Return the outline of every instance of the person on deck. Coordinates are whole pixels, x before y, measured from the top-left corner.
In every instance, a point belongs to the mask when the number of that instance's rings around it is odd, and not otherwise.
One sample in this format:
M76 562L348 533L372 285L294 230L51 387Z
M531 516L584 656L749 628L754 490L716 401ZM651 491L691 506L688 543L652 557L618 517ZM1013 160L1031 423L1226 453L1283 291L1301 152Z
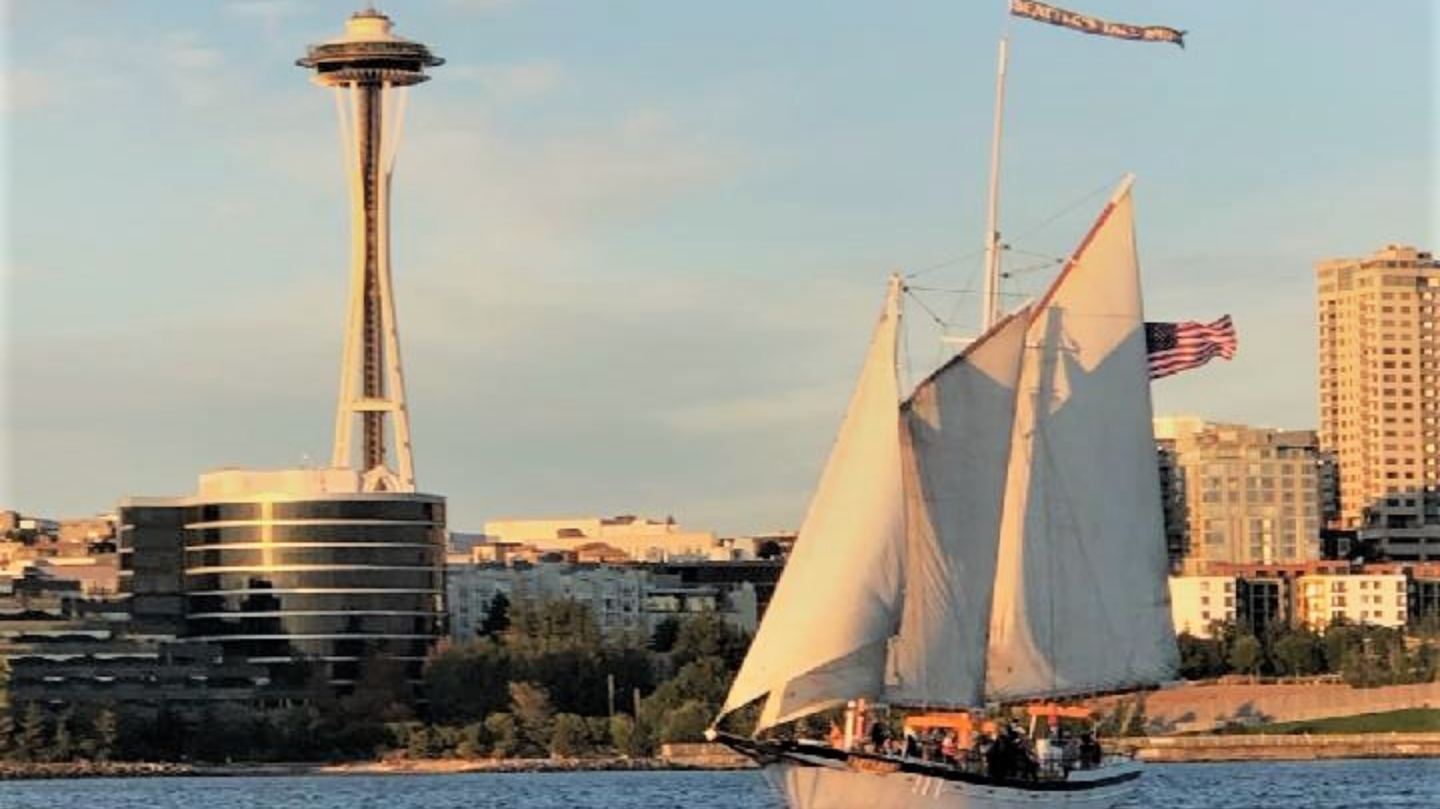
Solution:
M1091 732L1087 732L1082 735L1079 750L1079 755L1082 768L1092 768L1100 766L1103 758L1103 751L1100 745Z
M869 735L872 752L881 753L885 751L886 743L889 737L889 731L887 726L883 722L877 721L873 721L870 726L869 731Z

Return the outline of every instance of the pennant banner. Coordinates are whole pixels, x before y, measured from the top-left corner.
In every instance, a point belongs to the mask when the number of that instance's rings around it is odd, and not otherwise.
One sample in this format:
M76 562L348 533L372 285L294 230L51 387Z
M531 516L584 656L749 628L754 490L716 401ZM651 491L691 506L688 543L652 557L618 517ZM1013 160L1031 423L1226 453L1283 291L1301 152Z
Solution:
M1091 34L1131 40L1171 42L1184 48L1184 31L1162 26L1140 26L1111 22L1048 5L1034 0L1011 0L1010 9L1011 14Z

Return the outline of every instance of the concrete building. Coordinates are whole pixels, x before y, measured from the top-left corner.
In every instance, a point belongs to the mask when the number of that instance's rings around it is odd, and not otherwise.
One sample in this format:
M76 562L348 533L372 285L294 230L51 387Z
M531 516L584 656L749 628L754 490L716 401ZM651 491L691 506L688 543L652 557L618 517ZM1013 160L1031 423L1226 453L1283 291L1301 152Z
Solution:
M733 548L724 545L712 531L685 531L672 518L657 520L631 515L606 517L500 520L485 523L484 532L491 545L516 547L531 546L540 553L555 551L574 553L587 546L596 551L599 543L622 552L636 562L657 562L686 560L727 559L734 557Z
M633 564L618 565L578 564L558 558L536 562L519 561L509 564L485 563L464 563L448 565L446 583L451 611L451 638L459 642L475 639L496 595L502 593L513 603L520 599L541 600L570 599L588 606L602 633L611 637L630 632L643 642L652 636L658 623L668 618L716 614L751 635L757 627L759 613L755 587L746 581L729 585L688 583L678 574L658 571L654 566Z
M302 658L324 666L330 682L342 690L354 682L362 657L372 653L404 662L412 679L418 679L425 654L443 636L445 504L441 497L407 492L366 491L362 474L354 469L300 469L271 471L226 470L202 475L197 495L177 498L128 498L119 507L122 590L129 595L136 633L184 638L216 645L230 658L283 670Z
M1390 245L1368 257L1326 260L1317 264L1321 448L1334 452L1339 471L1339 528L1358 529L1361 540L1375 539L1384 553L1392 559L1420 560L1440 558L1440 363L1440 337L1436 333L1440 303L1440 261L1412 247Z
M1359 572L1336 574L1306 574L1296 579L1297 606L1296 621L1319 630L1338 620L1356 624L1365 624L1400 628L1407 624L1409 612L1407 579L1403 572L1383 573Z
M1172 617L1176 633L1187 633L1195 637L1210 638L1212 625L1219 623L1234 623L1238 618L1237 607L1236 578L1228 576L1171 576L1169 582Z
M1323 500L1324 460L1319 451L1314 433L1204 422L1193 418L1157 420L1156 428L1167 529L1167 543L1179 557L1173 566L1189 573L1204 573L1213 563L1238 564L1302 563L1321 559L1320 528L1325 506Z
M1409 606L1411 623L1429 622L1440 623L1440 563L1422 563L1409 566Z

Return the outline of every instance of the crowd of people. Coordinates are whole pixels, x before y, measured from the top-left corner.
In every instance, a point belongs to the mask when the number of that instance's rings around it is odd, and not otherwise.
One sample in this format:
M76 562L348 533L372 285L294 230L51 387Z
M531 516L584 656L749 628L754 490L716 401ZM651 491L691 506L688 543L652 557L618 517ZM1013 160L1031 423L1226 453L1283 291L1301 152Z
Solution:
M947 728L907 729L901 738L893 738L886 723L876 721L870 725L865 747L870 752L887 756L948 765L994 778L1029 780L1044 778L1062 778L1072 770L1099 767L1103 758L1103 749L1092 732L1070 733L1058 726L1049 727L1044 734L1033 738L1022 732L1018 726L1008 723L975 732L963 744L956 730Z

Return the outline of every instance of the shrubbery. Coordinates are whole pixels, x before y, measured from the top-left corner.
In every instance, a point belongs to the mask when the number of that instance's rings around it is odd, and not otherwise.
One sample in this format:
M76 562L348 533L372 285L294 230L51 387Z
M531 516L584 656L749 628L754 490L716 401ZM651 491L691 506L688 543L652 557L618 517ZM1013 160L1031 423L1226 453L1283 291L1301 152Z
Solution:
M493 605L476 642L438 647L425 664L421 695L412 694L399 663L370 655L363 661L353 693L337 698L300 664L292 674L297 683L313 682L307 703L262 711L225 706L188 716L166 706L145 712L110 705L83 713L49 713L36 704L0 707L0 757L38 761L87 760L250 761L340 760L398 754L414 758L572 757L598 754L648 756L663 742L699 741L721 704L750 640L716 616L664 622L655 633L664 651L650 648L650 637L603 638L586 606L573 601L505 602Z

